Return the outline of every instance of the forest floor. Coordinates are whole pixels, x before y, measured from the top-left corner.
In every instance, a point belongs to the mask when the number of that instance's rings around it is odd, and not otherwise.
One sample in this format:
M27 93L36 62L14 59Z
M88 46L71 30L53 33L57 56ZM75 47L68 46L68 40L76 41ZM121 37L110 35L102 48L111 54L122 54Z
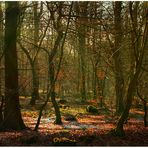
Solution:
M128 121L124 127L126 133L125 137L115 137L108 134L108 132L116 126L116 121L117 119L110 115L103 112L95 115L85 112L85 106L79 105L75 106L65 109L61 109L63 125L54 125L54 117L52 111L44 113L43 117L40 124L38 132L34 131L33 130L35 126L37 119L37 115L36 108L30 107L30 109L27 108L27 110L22 107L22 113L23 119L26 125L31 130L16 131L12 131L0 132L0 145L3 146L64 146L68 145L73 146L148 146L148 127L144 127L143 120L143 111L139 109L131 109L130 113L130 117ZM70 113L74 113L75 110L76 121L66 121L64 117L66 112Z

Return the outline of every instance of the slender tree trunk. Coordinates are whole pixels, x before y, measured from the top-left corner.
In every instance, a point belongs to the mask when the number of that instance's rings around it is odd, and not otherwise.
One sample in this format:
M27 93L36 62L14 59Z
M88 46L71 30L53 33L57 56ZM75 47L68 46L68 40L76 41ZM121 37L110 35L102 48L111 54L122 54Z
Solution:
M32 76L33 86L32 97L30 101L31 106L32 105L35 105L36 104L36 100L39 99L39 78L37 73L36 64L32 64L31 68L32 66Z
M86 54L85 56L86 52L85 51L85 41L84 32L85 32L83 27L82 29L82 25L80 29L79 27L79 36L78 34L79 38L79 43L80 57L80 67L81 71L80 69L81 73L80 84L81 95L82 101L86 101L86 73L85 58Z
M21 115L19 102L18 85L18 74L17 65L18 67L17 60L16 42L17 34L17 20L19 13L19 9L18 2L6 2L7 8L6 6L5 23L5 101L4 120L1 128L8 129L20 130L25 128L25 125L22 119Z
M122 63L120 59L117 54L117 52L115 56L114 55L115 63L115 80L116 86L115 84L116 96L116 114L119 115L123 112L124 106L124 99L123 101L124 95L124 81L122 68L121 65L122 67L121 63Z
M123 126L125 122L128 117L130 108L132 104L132 100L133 94L135 91L137 83L138 77L139 77L140 69L135 73L135 76L134 74L133 78L130 83L129 86L127 94L127 99L126 103L125 108L118 122L116 129L115 128L116 135L121 136L125 135L123 128Z
M118 136L123 136L125 134L123 128L124 123L128 117L130 108L131 108L132 103L133 93L135 92L137 84L138 79L141 71L141 67L143 62L143 58L146 50L146 47L148 39L147 40L148 32L148 24L147 19L148 21L148 15L145 15L144 19L145 19L143 28L143 32L140 42L141 40L141 43L139 47L138 53L136 54L135 55L135 62L134 71L135 71L132 75L132 77L130 81L127 93L127 98L125 108L117 124L117 127L112 131L113 133L114 134ZM137 52L137 48L133 48L131 49L135 51L133 52ZM148 10L146 7L146 12L148 12ZM134 43L137 44L138 40ZM131 10L131 5L130 8ZM132 16L131 17L132 19ZM132 28L133 30L133 27Z
M104 99L103 94L103 88L104 90L102 83L103 85L103 80L101 80L97 78L97 90L99 102L97 103L99 103L99 107L101 107L102 109L103 105L103 97Z
M101 92L100 93L99 95L100 99L99 98L100 102L100 107L104 107L103 106L105 107L104 99L104 95L105 83L105 78L102 80L100 80L100 84L99 82Z
M95 64L93 67L93 84L92 82L93 86L93 99L96 100L97 100L97 68Z
M144 126L147 127L148 125L148 115L147 106L147 102L145 101L143 102L144 108Z
M4 96L2 94L2 90L1 89L2 85L2 81L1 76L2 76L2 72L1 68L0 69L0 96L1 100L0 98L1 103L0 108L0 125L2 123L3 119L3 110ZM1 21L0 24L0 57L1 55L0 63L0 67L1 67L1 62L4 50L3 49L3 21ZM3 13L1 3L0 4L0 20L3 20Z
M36 103L36 100L40 99L39 98L39 81L38 70L39 68L38 61L37 57L33 60L32 65L32 72L33 86L32 95L32 99L30 100L30 104L33 105L37 104ZM34 2L34 8L33 6L34 14L34 43L35 47L34 47L36 50L36 45L38 45L39 37L39 23L40 15L38 15L38 2Z
M116 96L116 113L120 115L123 111L124 107L123 97L124 99L124 81L123 72L121 56L121 50L122 34L122 21L121 14L122 6L122 2L115 2L114 11L114 17L115 15L114 19L115 33L115 46L113 50L113 52L114 56L113 56L115 64L115 80L116 86L115 84Z
M87 21L86 17L84 20L84 16L85 18L87 14L87 8L88 2L78 2L77 5L76 11L77 9L77 14L81 16L77 19L79 25L77 27L79 44L79 50L80 58L81 64L80 62L81 70L80 85L81 95L82 101L86 101L87 97L86 92L86 51L85 47L86 41L85 42L86 34L86 28L84 24L84 23L88 22Z
M3 54L3 21L0 21L0 56L4 55ZM0 97L2 94L1 89L2 85L2 81L1 77L2 73L1 68L0 68ZM3 15L1 3L0 5L0 20L3 20ZM0 59L0 67L1 67L1 60L3 59Z
M97 71L98 65L100 61L100 57L98 55L96 51L96 37L97 39L96 35L96 31L97 30L93 29L93 44L92 49L94 53L94 57L92 62L93 72L93 81L92 85L93 83L92 89L93 87L93 96L94 100L97 100L98 96L98 91L97 93L98 88L97 90L98 82ZM99 38L101 38L100 35ZM101 33L101 30L100 31Z
M78 53L78 70L77 79L78 77L77 84L77 89L76 87L77 92L81 93L80 92L80 73L81 71L80 66L81 68L80 59L80 55Z
M51 99L53 106L55 110L56 119L55 122L57 124L62 124L60 110L58 105L56 101L55 92L55 73L53 61L52 63L49 58L50 65L49 63L49 69L50 83L52 88L51 89Z
M26 55L30 63L32 72L32 86L33 84L32 88L33 86L32 93L32 97L30 101L30 102L31 105L35 105L36 103L36 101L39 97L38 87L39 85L38 76L35 63L33 62L35 62L31 57L29 53L25 47L23 47L23 45L19 42L18 42L20 46Z
M4 118L3 115L3 108L4 100L4 96L1 96L1 100L0 109L0 124L2 124Z
M144 115L144 126L147 127L148 125L148 119L147 114L148 116L147 109L147 101L146 100L148 99L141 97L143 96L139 93L138 88L137 86L137 94L139 98L140 98L143 103Z

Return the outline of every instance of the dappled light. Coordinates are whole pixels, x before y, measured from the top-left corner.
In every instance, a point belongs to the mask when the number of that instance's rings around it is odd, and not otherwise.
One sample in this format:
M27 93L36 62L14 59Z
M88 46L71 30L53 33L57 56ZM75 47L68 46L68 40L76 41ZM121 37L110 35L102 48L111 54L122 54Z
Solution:
M148 146L148 49L148 3L144 1L10 1L1 1L0 4L0 145L3 146Z

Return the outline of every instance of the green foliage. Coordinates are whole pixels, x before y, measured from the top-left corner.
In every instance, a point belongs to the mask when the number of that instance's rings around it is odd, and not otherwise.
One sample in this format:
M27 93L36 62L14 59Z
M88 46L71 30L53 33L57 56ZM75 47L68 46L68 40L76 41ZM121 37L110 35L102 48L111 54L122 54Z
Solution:
M95 106L89 105L88 105L86 109L87 112L95 114L98 114L98 110Z

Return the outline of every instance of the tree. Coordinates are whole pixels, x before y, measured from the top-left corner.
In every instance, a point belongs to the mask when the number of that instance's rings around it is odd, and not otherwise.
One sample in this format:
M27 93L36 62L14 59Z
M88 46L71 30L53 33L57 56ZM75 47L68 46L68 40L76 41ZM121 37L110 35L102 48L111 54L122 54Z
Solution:
M123 63L121 58L122 58L121 48L122 42L122 21L121 14L122 6L122 2L115 2L114 5L114 24L115 34L115 38L114 47L112 49L115 66L115 78L116 84L115 82L116 98L116 113L120 115L123 112L124 104L123 100L124 96L124 84L123 69L122 64L123 66L122 62Z
M138 26L135 26L135 23L133 18L133 14L137 16L138 12L137 10L135 11L138 7L138 3L140 2L129 2L129 7L131 23L131 30L132 28L131 35L131 41L134 39L134 42L131 42L131 50L133 54L134 52L134 62L133 60L134 65L132 65L131 76L130 80L129 81L127 93L126 100L125 108L119 120L115 129L110 132L113 134L119 136L123 136L125 135L123 127L125 121L127 120L129 113L130 107L131 109L133 95L136 90L137 83L142 69L142 65L145 53L146 53L146 47L148 40L147 35L148 37L148 9L144 3L142 8L144 16L142 17L144 18L143 21L142 28L140 28L140 30L137 29ZM138 19L136 23L138 25ZM138 32L139 30L141 32ZM135 7L133 6L137 6ZM134 9L132 8L134 7ZM139 25L141 25L140 23Z
M38 67L38 62L37 58L34 58L34 60L32 60L32 75L33 85L32 98L30 102L31 105L35 105L36 104L36 100L40 99L39 98L39 82L38 69L37 71ZM39 40L39 28L40 18L42 13L43 5L41 1L41 5L40 12L38 12L38 2L34 2L34 8L33 6L34 14L34 45L36 45L38 44ZM36 46L34 47L36 50Z
M44 49L46 53L47 51L48 56L49 68L48 73L50 77L50 86L48 82L47 90L47 94L46 99L40 110L38 119L35 127L34 130L38 130L38 129L42 115L42 112L45 106L46 106L50 96L51 96L51 100L55 110L56 119L55 122L56 124L60 124L62 123L61 118L61 116L58 104L57 104L55 96L55 83L57 79L61 66L61 64L63 56L63 50L69 26L71 15L72 10L73 6L73 1L70 6L69 15L66 26L65 33L62 32L64 31L60 28L61 22L61 13L62 3L58 5L60 6L58 8L59 12L59 16L56 22L55 23L54 14L52 10L49 6L49 4L47 1L47 5L49 12L50 10L52 20L54 21L54 26L58 34L58 35L55 41L53 49L52 49L50 54L48 51L49 50ZM54 58L57 53L58 47L60 46L61 51L60 58L57 70L57 72L55 75L55 69L53 61ZM60 45L61 42L61 47Z
M19 6L18 2L6 2L5 5L6 5L5 20L5 35L4 42L5 62L5 103L4 116L4 120L1 126L1 128L5 129L9 129L20 130L25 128L25 125L22 119L21 115L19 102L18 85L18 74L17 65L18 67L17 60L17 51L16 47L17 31L17 27L19 12Z
M0 4L0 21L1 19L0 26L0 64L1 66L1 62L3 55L3 31L4 33L3 29L4 31L3 27L4 29L3 24L3 17L2 4ZM2 94L1 89L1 78L0 81L0 96L2 95L1 92ZM0 75L1 73L1 68L0 70Z
M41 46L46 35L46 33L48 29L50 20L48 20L48 22L42 33L43 33L41 37L39 39L40 22L41 16L43 9L43 5L41 1L40 7L40 11L38 13L38 3L36 2L34 2L33 9L33 11L32 9L34 15L33 20L34 29L33 34L33 43L29 42L30 43L26 42L29 44L33 46L33 50L28 50L28 48L24 47L21 42L22 41L21 38L18 42L22 50L23 50L27 57L29 61L31 67L32 77L32 97L30 101L31 106L32 105L35 105L37 100L39 99L39 83L38 68L39 70L38 61L38 57ZM32 55L31 53L32 51Z
M86 28L85 23L87 23L87 12L88 2L76 2L76 12L78 16L77 19L77 23L76 27L78 35L79 52L77 53L79 53L80 71L80 88L82 101L86 101L86 96L87 98L86 91Z
M3 35L4 29L3 31L4 26L3 25L3 20L2 22L3 18L3 15L2 6L0 3L0 21L1 19L0 26L0 66L2 65L2 59L4 54L3 51L4 53L3 46L3 37L4 39ZM4 96L2 94L1 90L2 84L2 80L0 76L0 95L1 99L0 112L0 125L2 123L3 119L3 110ZM0 74L0 75L2 74L2 71L0 67Z
M109 12L109 18L108 17L109 26L108 28L106 24L106 22L103 27L107 33L107 39L109 43L111 51L111 56L109 56L113 59L114 65L113 70L115 77L115 81L116 105L116 114L119 115L123 112L124 106L124 100L123 102L124 94L124 84L123 67L123 52L120 50L124 49L122 48L123 40L123 33L122 29L123 25L121 14L122 10L122 2L113 2L113 12L112 16ZM111 24L109 19L111 19L113 18ZM113 27L113 32L112 30Z

